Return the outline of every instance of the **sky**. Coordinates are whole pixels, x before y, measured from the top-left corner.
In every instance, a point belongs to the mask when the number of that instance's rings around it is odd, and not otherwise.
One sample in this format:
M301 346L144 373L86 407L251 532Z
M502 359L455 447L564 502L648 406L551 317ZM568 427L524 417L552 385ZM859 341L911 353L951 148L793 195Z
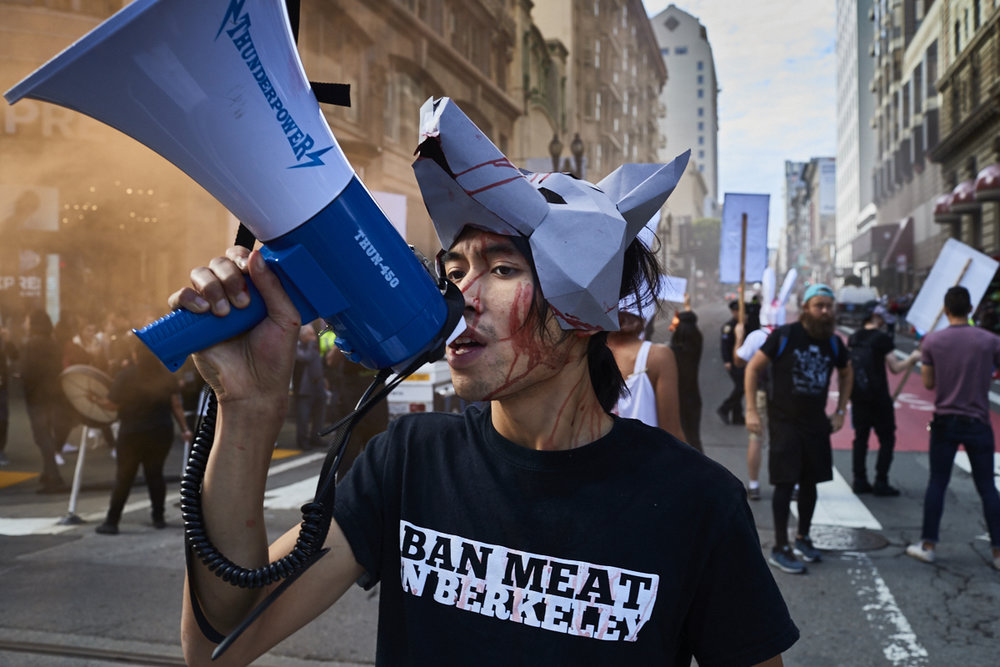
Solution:
M783 196L785 160L806 161L813 157L833 157L836 153L836 3L831 0L802 0L798 2L778 2L763 0L643 0L647 13L651 18L672 4L699 19L707 31L714 58L719 90L719 204L725 192L770 194L770 230L785 223Z

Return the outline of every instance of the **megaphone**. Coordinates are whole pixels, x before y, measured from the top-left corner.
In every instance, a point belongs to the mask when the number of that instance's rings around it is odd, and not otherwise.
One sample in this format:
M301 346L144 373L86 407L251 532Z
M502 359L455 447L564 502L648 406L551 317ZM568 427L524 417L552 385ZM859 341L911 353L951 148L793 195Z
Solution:
M279 0L135 0L7 92L4 97L12 104L27 96L82 112L133 137L183 170L234 214L262 243L261 253L277 273L305 323L322 316L337 334L337 345L351 359L375 369L395 368L438 348L461 318L461 307L446 302L441 289L381 211L344 156L322 114L299 59L284 3ZM169 369L177 370L188 355L252 328L267 315L262 297L251 287L251 305L223 317L178 310L135 332Z

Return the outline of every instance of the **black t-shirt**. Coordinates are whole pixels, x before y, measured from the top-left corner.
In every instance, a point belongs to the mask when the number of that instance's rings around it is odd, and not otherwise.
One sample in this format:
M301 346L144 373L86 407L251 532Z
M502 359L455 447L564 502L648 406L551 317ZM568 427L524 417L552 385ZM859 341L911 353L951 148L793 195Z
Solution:
M890 397L886 370L885 357L895 349L892 338L880 330L862 328L851 335L848 341L854 374L854 382L851 400L865 400L884 399Z
M799 636L764 559L742 484L722 467L667 433L633 420L616 418L611 433L595 442L570 451L532 451L506 440L493 429L489 409L469 408L464 415L429 413L400 417L369 444L337 489L335 517L366 573L359 583L368 587L381 580L377 665L688 665L693 654L701 665L751 665L785 651Z
M831 339L817 340L810 337L801 323L797 322L777 328L769 335L760 349L771 361L771 399L768 403L769 418L800 426L804 429L828 427L826 408L831 373L834 367L840 369L846 366L848 357L844 343L835 333Z
M180 391L179 383L175 377L163 367L142 367L132 362L116 374L108 395L108 399L118 405L118 415L120 419L120 435L163 429L172 429L173 419L172 414L171 395Z

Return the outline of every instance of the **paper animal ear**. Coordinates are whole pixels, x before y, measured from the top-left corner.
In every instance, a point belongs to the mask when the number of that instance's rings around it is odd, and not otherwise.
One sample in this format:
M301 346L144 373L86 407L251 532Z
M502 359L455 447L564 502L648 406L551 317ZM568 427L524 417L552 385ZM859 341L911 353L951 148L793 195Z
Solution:
M780 306L784 306L787 302L790 296L793 287L797 278L797 269L791 268L786 274L784 281L777 297Z
M627 225L629 242L634 239L641 229L662 206L676 186L684 172L691 154L690 148L667 164L639 164L631 163L623 164L596 185L615 203Z
M413 166L424 201L443 247L450 248L465 226L470 225L505 235L519 234L528 237L548 212L549 207L543 196L462 111L448 97L435 100L431 97L421 107L421 134L417 160Z

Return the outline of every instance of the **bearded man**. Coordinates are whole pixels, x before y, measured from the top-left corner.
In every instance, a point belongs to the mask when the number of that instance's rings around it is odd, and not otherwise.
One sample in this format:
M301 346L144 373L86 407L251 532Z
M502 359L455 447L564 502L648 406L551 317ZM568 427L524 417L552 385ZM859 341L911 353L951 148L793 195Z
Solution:
M843 426L846 405L851 393L853 377L845 345L834 333L834 293L827 285L813 284L805 292L798 322L776 328L750 360L745 377L746 396L756 396L760 372L771 365L768 410L770 445L768 462L770 481L774 488L772 507L776 536L769 564L785 572L793 574L805 573L806 567L796 556L807 562L820 562L821 554L813 545L809 533L817 498L817 484L832 479L832 452L830 436ZM837 368L839 396L835 413L827 417L826 410L830 376L833 367ZM798 529L793 545L789 541L788 526L792 493L798 483ZM761 420L754 401L747 401L746 428L758 436L762 431Z

